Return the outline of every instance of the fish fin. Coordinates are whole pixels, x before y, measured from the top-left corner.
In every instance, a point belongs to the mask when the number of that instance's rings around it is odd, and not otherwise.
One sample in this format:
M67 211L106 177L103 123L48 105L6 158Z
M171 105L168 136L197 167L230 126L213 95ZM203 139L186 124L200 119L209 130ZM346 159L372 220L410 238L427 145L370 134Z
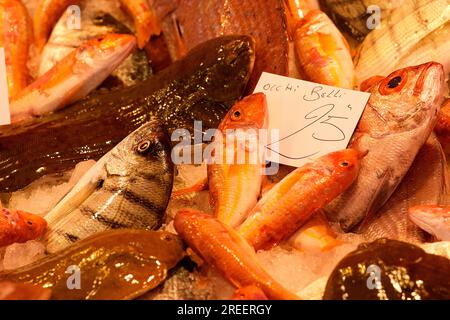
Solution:
M45 217L49 225L53 225L62 219L78 207L98 188L99 184L104 178L106 169L104 165L105 159L101 159L86 172L78 182L58 203Z
M379 210L387 201L395 190L396 188L390 192L392 193L388 195L384 192L381 192L389 182L389 180L392 176L392 169L386 169L382 175L382 183L380 183L378 187L374 193L375 197L373 197L369 205L365 215L363 219L357 229L357 233L361 233L373 219L375 215Z
M177 199L182 197L187 194L191 193L195 193L207 190L208 188L208 179L206 178L199 181L193 185L189 187L173 191L172 194L171 198L173 199Z

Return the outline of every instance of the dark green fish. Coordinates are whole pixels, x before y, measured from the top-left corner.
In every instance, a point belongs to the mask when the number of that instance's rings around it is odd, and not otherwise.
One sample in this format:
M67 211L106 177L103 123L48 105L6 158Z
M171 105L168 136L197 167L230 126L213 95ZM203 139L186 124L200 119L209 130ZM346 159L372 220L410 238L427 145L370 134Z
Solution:
M0 192L11 192L22 188L43 175L67 171L81 161L100 158L130 133L155 116L163 122L170 134L177 128L185 128L192 132L194 120L202 121L204 130L216 127L228 110L243 94L252 71L255 57L253 39L248 36L225 36L208 41L193 49L187 56L148 80L131 87L92 96L56 113L47 115L27 122L6 126L0 128Z
M349 254L341 260L333 271L327 282L326 289L323 299L328 300L436 300L443 299L448 300L450 296L450 260L444 257L427 253L422 249L409 243L385 239L380 239L374 242L360 245L357 250Z
M112 229L135 229L156 230L160 228L164 219L167 205L172 191L174 167L170 158L171 148L170 140L161 124L157 121L149 121L128 136L97 162L81 179L74 187L45 217L48 224L48 230L45 237L47 241L47 252L51 253L56 252L78 241L100 232Z

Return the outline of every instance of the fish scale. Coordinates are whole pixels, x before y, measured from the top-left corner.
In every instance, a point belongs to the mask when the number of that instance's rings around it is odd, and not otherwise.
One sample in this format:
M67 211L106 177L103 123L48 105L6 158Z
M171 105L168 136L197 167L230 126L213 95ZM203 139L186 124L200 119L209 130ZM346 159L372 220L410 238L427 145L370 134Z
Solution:
M371 96L349 147L368 153L361 161L361 171L355 183L344 193L327 206L325 210L329 220L339 222L344 231L351 231L359 224L377 212L388 200L406 174L420 149L430 135L436 121L438 112L443 96L443 68L440 64L432 62L399 70L374 85L370 90ZM388 87L391 80L399 76L401 80L397 87L392 88Z
M161 226L172 189L173 179L173 165L170 159L170 141L160 123L153 120L137 129L114 148L86 173L72 190L46 217L49 223L49 230L45 237L47 241L47 252L52 253L58 251L75 242L97 233L111 229L139 229L156 230Z

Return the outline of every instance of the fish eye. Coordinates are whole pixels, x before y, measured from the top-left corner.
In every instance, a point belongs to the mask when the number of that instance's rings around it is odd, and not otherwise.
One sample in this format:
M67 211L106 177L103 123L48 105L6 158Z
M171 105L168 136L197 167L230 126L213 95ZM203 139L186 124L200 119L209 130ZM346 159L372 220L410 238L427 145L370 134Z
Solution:
M397 76L393 78L389 81L387 85L390 89L394 89L394 88L398 87L402 80L402 77L401 76Z
M29 220L27 222L28 225L32 226L33 224L33 222Z
M348 167L350 165L349 162L345 161L342 161L340 164L341 167Z
M140 143L137 149L138 152L142 153L146 152L149 148L151 144L149 141L145 141L141 143Z
M234 120L238 120L241 116L241 112L238 110L236 110L232 115L232 119Z
M401 70L392 74L388 77L384 79L381 83L379 87L379 92L383 95L388 95L393 93L400 92L407 82L408 76L407 71L405 70Z

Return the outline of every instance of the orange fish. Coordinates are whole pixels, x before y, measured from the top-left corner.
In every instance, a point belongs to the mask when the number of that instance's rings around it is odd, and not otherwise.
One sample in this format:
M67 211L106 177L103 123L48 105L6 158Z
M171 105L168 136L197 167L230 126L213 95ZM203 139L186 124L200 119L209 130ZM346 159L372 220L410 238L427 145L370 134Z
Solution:
M14 97L23 89L27 86L30 79L29 72L27 65L30 44L33 42L33 36L32 23L27 10L20 0L0 0L0 47L4 47L5 51L7 79L9 95L10 99Z
M254 285L250 285L236 290L233 295L232 300L268 300L267 296L264 293L260 288Z
M78 4L81 0L40 0L36 9L34 16L34 28L36 45L39 50L42 50L47 41L50 34L54 26L59 19L69 6Z
M36 40L36 44L39 49L42 49L46 43L53 28L56 23L69 6L79 4L81 0L41 0L35 12L34 21ZM121 0L121 3L125 10L130 14L134 21L135 27L137 34L139 48L144 48L152 35L159 35L161 32L161 28L158 20L153 10L148 4L147 0Z
M442 144L446 152L450 154L450 98L446 98L441 107L438 118L437 123L434 129L439 140Z
M257 257L254 251L249 245L234 229L211 216L194 210L186 209L182 209L176 215L174 221L174 227L183 240L200 256L208 263L216 267L219 272L234 285L238 288L243 288L250 285L254 285L261 289L269 299L280 300L294 300L299 299L299 297L285 289L272 278L261 266L258 262Z
M42 217L21 211L11 210L4 208L0 208L0 247L6 246L15 243L23 243L40 237L45 231L47 227L47 222Z
M46 300L50 299L51 295L51 290L41 287L43 286L34 285L26 283L18 283L6 281L7 282L0 282L0 300Z
M233 227L238 226L246 218L249 211L254 207L260 194L263 177L264 163L259 154L260 149L258 135L258 130L267 128L268 109L265 94L258 93L247 97L233 106L225 117L219 127L219 131L225 136L228 130L234 130L235 143L228 143L226 138L216 144L213 155L220 158L216 151L221 145L223 152L222 163L209 164L207 168L211 202L215 209L215 215L221 221ZM245 138L245 144L239 144L237 136L239 131ZM246 143L256 136L258 142L252 147ZM226 161L227 154L232 154L232 161ZM238 162L239 151L241 156L245 160Z
M134 49L136 44L136 39L133 35L119 34L109 34L102 37L90 40L65 57L60 61L51 69L27 87L14 99L10 102L11 116L12 122L17 122L34 116L38 116L55 111L67 105L75 102L83 98L105 80L110 74L115 69L129 56Z
M327 15L319 10L311 10L305 17L301 26L296 30L294 39L295 51L297 55L300 72L305 79L319 83L344 88L352 89L355 83L355 72L349 45L343 36Z
M257 250L270 248L290 236L297 230L311 217L313 213L320 209L346 190L356 180L359 170L359 161L360 155L356 150L348 149L326 155L293 171L262 197L250 214L249 218L239 227L239 233Z
M143 49L150 39L151 36L161 34L161 28L160 23L153 9L149 5L147 0L121 0L122 5L128 13L132 16L134 20L134 24L136 29L138 42L138 48Z

